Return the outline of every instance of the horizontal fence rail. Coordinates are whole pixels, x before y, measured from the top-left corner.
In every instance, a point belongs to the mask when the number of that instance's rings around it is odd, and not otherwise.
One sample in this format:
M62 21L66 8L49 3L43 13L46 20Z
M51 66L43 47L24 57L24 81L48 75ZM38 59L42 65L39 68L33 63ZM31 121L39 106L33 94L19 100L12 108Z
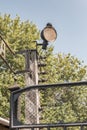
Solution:
M55 84L39 85L29 86L22 89L20 89L16 90L11 93L11 122L10 126L11 128L26 129L24 128L31 130L37 129L46 130L87 130L87 81L81 81L81 82L61 83ZM39 103L38 107L35 106Z
M75 130L79 129L77 130L84 130L84 128L86 128L85 130L87 130L87 124L87 123L82 123L84 122L80 123L75 123L77 122L73 123L65 123L61 124L63 123L55 124L41 124L33 125L29 125L15 126L17 127L14 126L13 128L21 128L19 129L27 128L31 128L31 130L33 130L35 128L40 128L38 129L43 130L45 128L48 130L54 129L53 130L55 129L53 128L57 128L57 129L55 130L59 130L58 129L59 128L62 128L60 130L67 130L68 129L69 130L70 127L70 130L72 130L71 127L75 127L74 128L74 130ZM76 129L75 128L78 128Z

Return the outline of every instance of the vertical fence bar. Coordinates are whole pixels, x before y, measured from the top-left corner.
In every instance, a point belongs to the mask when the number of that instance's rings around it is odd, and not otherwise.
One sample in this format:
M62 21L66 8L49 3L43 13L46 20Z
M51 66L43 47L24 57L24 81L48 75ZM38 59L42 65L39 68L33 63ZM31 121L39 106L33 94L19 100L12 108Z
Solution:
M48 127L47 130L50 130L50 127Z
M21 88L14 86L16 87L9 88L10 92L10 128L8 129L13 130L20 130L17 128L13 128L15 129L11 128L11 127L13 123L13 121L11 121L15 119L12 119L12 118L12 114L11 114L13 110L11 109L14 109L14 114L15 112L14 118L17 119L17 111L18 99L16 100L14 104L14 108L12 108L13 106L13 102L11 98L13 96L11 96L13 91L20 89Z
M67 127L65 126L62 128L65 130L67 130Z
M84 126L82 126L81 125L80 130L84 130Z

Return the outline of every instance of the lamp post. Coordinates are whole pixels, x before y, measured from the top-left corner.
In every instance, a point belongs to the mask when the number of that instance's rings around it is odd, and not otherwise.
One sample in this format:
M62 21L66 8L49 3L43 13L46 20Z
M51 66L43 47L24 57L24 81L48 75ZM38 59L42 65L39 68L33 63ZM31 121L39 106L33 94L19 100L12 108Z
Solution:
M26 122L28 122L30 124L35 123L35 124L39 123L39 109L40 105L39 100L39 94L38 90L34 90L32 91L27 93L26 96L26 101L28 101L28 104L26 104L25 112L26 114ZM29 52L31 53L26 56L28 60L27 61L26 63L30 63L28 65L29 68L26 68L28 69L26 70L31 69L31 74L29 70L29 73L25 73L25 81L27 86L32 85L38 84L38 61L37 56L38 58L37 51L38 50L32 50ZM57 37L57 33L55 29L52 25L53 24L48 23L45 28L41 31L41 37L43 41L42 45L42 49L45 49L46 51L47 47L47 46L49 42L53 42L55 41ZM31 110L32 108L34 112L32 113L30 112ZM39 45L38 42L37 44ZM28 98L30 97L31 99ZM34 99L33 97L34 95Z
M17 53L24 54L25 56L25 70L17 71L19 72L12 70L11 66L9 66L9 65L4 57L5 57L5 53L4 49L2 51L2 43L1 45L1 49L0 51L3 53L0 53L0 56L2 59L6 64L13 74L25 73L25 82L26 86L37 85L38 85L38 61L37 56L38 58L37 47L38 43L36 43L36 49L32 50L22 50L19 52ZM35 124L39 123L39 109L40 105L39 100L39 94L38 90L33 90L31 91L26 93L25 100L26 104L25 102L25 115L26 121L28 124L32 124L36 123ZM49 42L53 42L55 41L57 37L57 33L55 29L52 25L53 24L48 23L45 28L41 31L41 37L43 41L42 45L42 49L47 49L47 44L48 46ZM11 53L12 54L16 56L14 52L12 51L8 45L3 39L0 35L1 40L5 43L3 45L5 45L4 48L7 47ZM20 89L19 87L15 87L10 89L12 95L12 92L18 90L16 89ZM17 113L16 109L18 108L14 108L15 116L12 118L17 118L18 115L16 115L21 113ZM20 105L20 104L18 100L18 98L15 105L17 107L18 107L18 103ZM19 105L19 110L20 108L20 107ZM10 123L11 125L11 120ZM34 99L33 97L34 95ZM10 104L12 104L11 102ZM31 111L32 110L34 111ZM11 118L11 115L10 116Z

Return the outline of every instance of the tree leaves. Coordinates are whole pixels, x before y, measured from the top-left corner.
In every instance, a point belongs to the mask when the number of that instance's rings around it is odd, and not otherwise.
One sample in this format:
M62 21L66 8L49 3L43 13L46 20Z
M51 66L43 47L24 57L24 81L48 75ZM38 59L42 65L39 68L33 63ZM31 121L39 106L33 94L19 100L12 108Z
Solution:
M41 103L42 107L42 118L43 116L42 123L45 120L50 123L51 121L55 123L58 121L69 122L78 122L87 120L87 99L87 90L86 86L81 86L75 87L76 86L68 88L66 87L62 88L48 89L48 88L44 91L42 91L41 95L42 99ZM48 74L48 83L53 83L66 82L81 81L85 79L86 75L86 66L82 65L81 61L80 61L76 58L72 56L70 55L72 54L62 54L54 55L51 53L47 58L47 66L46 70Z
M3 38L8 44L10 47L15 53L21 50L28 49L36 49L36 45L34 41L32 45L32 41L39 39L39 32L35 24L32 23L28 21L22 22L21 21L19 16L15 16L17 17L13 19L11 19L10 15L5 14L4 16L0 16L0 34ZM0 107L0 116L9 118L9 98L10 92L9 94L8 88L14 85L14 75L12 73L3 61L0 58L0 67L6 69L0 69L0 97L1 95L0 102L1 102ZM23 70L24 68L24 60L23 56L19 55L15 55L14 57L6 47L6 59L8 63L12 68L15 71L19 70ZM19 86L23 87L24 85L25 80L23 75L18 75L17 78L17 82L19 85Z

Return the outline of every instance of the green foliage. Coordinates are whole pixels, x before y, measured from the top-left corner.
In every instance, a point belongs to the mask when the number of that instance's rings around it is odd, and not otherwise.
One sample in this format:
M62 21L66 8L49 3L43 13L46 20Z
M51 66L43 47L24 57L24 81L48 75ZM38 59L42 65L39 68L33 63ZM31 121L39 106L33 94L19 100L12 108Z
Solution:
M75 87L76 86L72 87L56 88L45 89L45 91L42 90L41 95L41 105L42 109L41 118L41 122L49 123L66 122L85 122L87 119L87 87L85 86L81 86ZM47 83L60 83L67 82L80 81L84 80L86 77L86 66L83 65L81 61L74 57L69 54L65 55L65 54L52 55L54 54L48 52L47 55L47 68L45 68L48 74L46 75L48 79ZM72 127L71 129L73 130Z
M15 53L21 50L28 49L35 49L36 47L36 45L34 41L38 39L39 39L39 32L36 26L36 25L31 22L27 21L23 22L22 23L19 16L15 16L17 17L13 19L11 19L10 15L6 15L6 13L4 16L0 16L0 34L3 38L8 44L10 47ZM8 88L16 84L14 84L14 75L10 71L4 62L0 59L0 116L9 118L9 93ZM24 60L23 56L19 55L13 56L7 48L6 49L6 59L7 61L14 71L21 70L25 69L24 68ZM23 85L24 87L24 77L22 74L21 76L17 76L17 84L22 87Z
M49 74L50 78L47 79L53 82L51 83L56 83L60 81L61 82L66 82L79 81L84 79L86 75L85 76L86 72L86 66L83 66L81 62L82 61L80 61L76 58L75 57L70 55L71 54L65 54L67 55L63 54L53 55L51 54L48 58L47 60L48 64L48 68L47 70ZM52 80L51 78L52 76Z

